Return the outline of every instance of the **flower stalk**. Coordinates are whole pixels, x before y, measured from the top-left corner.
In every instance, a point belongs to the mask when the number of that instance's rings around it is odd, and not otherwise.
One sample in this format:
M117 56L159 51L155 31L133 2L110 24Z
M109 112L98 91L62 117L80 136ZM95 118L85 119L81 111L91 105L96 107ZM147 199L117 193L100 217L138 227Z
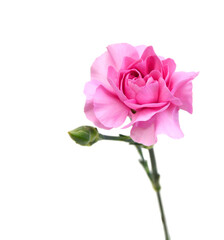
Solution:
M69 132L70 137L78 144L82 145L83 146L90 146L94 144L98 141L102 140L123 141L135 146L139 154L141 159L139 161L142 166L144 169L151 182L153 187L156 192L158 202L162 221L165 235L165 240L170 240L163 206L160 192L161 188L159 181L160 177L157 167L153 146L146 146L142 144L133 141L130 137L130 136L123 135L115 136L111 136L100 134L97 129L90 126L84 126L77 128ZM151 164L151 171L150 169L147 162L144 157L142 149L144 148L149 151L150 160Z
M162 202L161 194L160 193L161 187L159 182L160 176L157 169L156 159L155 156L153 146L149 147L148 149L151 162L151 170L152 168L151 172L148 165L148 163L144 158L141 147L140 146L136 146L137 150L138 151L141 158L140 163L143 167L152 184L153 187L156 192L158 202L161 216L162 221L164 230L165 238L165 240L170 240L170 238L167 225L165 214Z
M108 136L100 134L99 133L100 139L109 140L122 141L127 142L130 144L135 145L136 148L141 158L139 162L143 167L152 184L153 187L156 192L158 202L162 221L164 230L165 238L165 240L170 240L167 224L164 210L162 202L161 194L160 193L161 187L159 182L160 176L158 172L153 146L149 147L135 142L128 136L123 135L115 136ZM149 152L150 159L151 165L151 172L148 165L148 163L144 158L142 150L142 148L147 148Z
M149 148L149 153L151 162L152 172L152 182L155 192L156 190L157 198L159 205L161 216L162 221L166 240L170 240L167 224L164 210L163 206L160 192L161 188L159 181L160 175L158 174L156 162L154 151L154 150L152 147L150 150Z
M107 135L99 134L99 138L101 138L98 140L106 140L121 141L126 142L132 145L136 145L134 146L138 147L136 146L140 147L136 149L145 148L149 149L150 147L144 145L133 141L130 137L130 136L120 134L119 136L111 136Z

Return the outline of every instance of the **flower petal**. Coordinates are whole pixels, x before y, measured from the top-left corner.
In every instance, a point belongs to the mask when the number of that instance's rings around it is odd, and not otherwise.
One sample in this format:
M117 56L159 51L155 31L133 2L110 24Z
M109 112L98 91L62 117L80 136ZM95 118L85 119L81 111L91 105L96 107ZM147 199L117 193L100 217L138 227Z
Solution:
M85 87L84 92L86 96L86 100L87 99L85 104L84 111L86 115L87 118L91 121L98 127L106 129L109 129L99 122L99 121L96 117L94 111L93 100L96 90L100 84L100 82L92 80L92 81L86 83Z
M87 100L85 104L84 111L86 115L87 118L94 123L94 125L100 128L107 129L112 129L110 128L109 128L103 125L97 118L94 111L94 106L93 101L89 100Z
M86 96L87 100L88 100L92 99L95 93L96 89L100 84L100 82L95 80L94 80L87 82L85 85L84 89L84 93Z
M140 45L135 47L139 55L139 57L141 57L144 51L147 47L146 45Z
M136 142L143 144L146 146L150 146L156 143L157 141L157 139L155 131L155 124L153 120L149 120L149 121L142 122L138 122L134 124L131 130L131 134L130 135L132 139Z
M151 56L156 56L156 55L152 46L149 46L148 48L147 46L142 54L141 59L143 60L147 60L145 59Z
M110 85L107 80L107 75L108 67L110 66L114 66L114 64L113 60L108 52L105 52L105 53L98 57L94 62L91 67L91 80L98 81L106 87L106 88L111 89L112 89Z
M141 109L135 113L132 113L131 116L131 120L132 118L131 122L127 125L122 128L125 128L130 127L132 125L137 122L142 121L147 121L149 120L156 114L163 111L169 107L169 103L168 102L165 106L156 108L147 108Z
M191 72L188 73L184 72L175 72L172 77L171 79L172 89L171 91L173 95L181 100L182 104L180 107L180 108L189 112L190 113L192 113L192 81L198 74L199 73Z
M110 56L113 60L113 66L116 68L117 72L121 68L124 57L128 57L132 58L136 60L139 58L137 50L131 45L126 43L123 43L119 44L113 44L108 46L107 49Z
M156 103L158 99L159 85L157 81L150 83L148 82L145 86L140 89L136 95L136 99L137 103L141 104L152 103Z
M161 72L157 70L152 70L148 75L144 77L145 80L150 78L151 76L154 80L158 80L161 76Z
M166 102L156 103L139 104L137 103L135 103L137 102L133 99L129 99L125 101L124 100L125 105L126 105L131 109L136 110L144 108L157 108L165 106L167 104Z
M108 73L107 77L108 81L110 84L113 90L120 99L122 101L128 100L127 99L127 98L123 93L118 87L119 83L119 78L118 74L115 69L111 66L109 67L108 68Z
M167 87L165 81L161 78L158 80L159 84L159 98L158 102L170 102L178 106L180 106L182 103L180 99L174 96L173 95Z
M95 95L94 96L94 112L98 120L105 126L109 128L119 127L125 120L128 115L129 111L129 108L128 108L113 94L101 85L97 88Z
M176 65L173 59L169 58L162 60L163 70L164 78L166 82L168 82L170 78L175 71L176 67Z
M171 106L165 110L166 111L161 112L156 115L156 134L165 134L173 138L180 138L184 136L182 131L181 131L179 123L178 110L179 110L178 107L173 106L169 105Z
M196 72L176 72L174 73L173 73L172 77L171 77L169 85L169 89L170 89L172 93L175 93L179 87L180 87L187 82L192 80L200 73Z
M160 58L155 55L156 56L152 56L148 57L146 61L146 65L147 73L149 73L154 70L156 70L160 72L162 72L162 64Z
M137 64L135 63L142 60L137 60L130 57L124 57L123 61L122 62L121 69L126 69L126 70L131 68L133 66L131 65Z
M177 98L181 99L182 105L180 105L180 108L190 113L194 112L193 111L192 102L192 81L189 81L187 82L181 86L176 90L175 95Z

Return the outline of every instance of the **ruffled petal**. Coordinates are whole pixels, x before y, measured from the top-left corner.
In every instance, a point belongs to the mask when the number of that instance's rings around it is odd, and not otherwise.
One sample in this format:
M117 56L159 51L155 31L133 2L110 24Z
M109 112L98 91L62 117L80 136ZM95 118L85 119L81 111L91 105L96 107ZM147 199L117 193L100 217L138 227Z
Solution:
M173 95L167 87L165 81L161 78L158 80L159 84L159 97L158 102L170 102L178 106L182 105L182 103L180 99L174 96Z
M96 117L94 111L93 100L96 90L100 84L100 82L96 81L89 81L91 82L87 82L84 89L84 92L86 96L86 100L87 99L85 104L84 111L86 115L87 118L91 121L98 127L106 129L110 129L108 128L99 122L99 121Z
M152 70L148 75L144 77L145 80L149 79L151 76L154 80L158 80L162 75L160 71L156 70Z
M190 113L192 113L192 80L199 74L195 72L188 72L190 73L182 72L175 72L172 77L171 80L171 92L173 95L181 100L182 104L180 107L180 108L189 112Z
M142 122L138 122L134 124L131 130L131 134L130 135L132 139L136 142L143 144L146 146L150 146L156 143L157 141L157 139L155 131L155 124L153 120L153 119L148 121Z
M135 47L139 55L139 57L141 57L144 51L147 47L146 45L140 45Z
M174 73L173 73L172 77L171 77L169 85L169 89L170 89L172 93L175 93L179 87L180 87L187 82L192 80L200 73L196 72L176 72Z
M144 108L157 108L162 107L168 104L165 102L155 103L139 104L137 103L135 99L129 99L125 101L124 100L125 105L127 105L130 109L137 110Z
M146 59L146 69L147 73L149 73L154 70L156 70L162 73L163 69L162 64L160 58L155 55L156 56L151 56Z
M173 138L180 138L184 136L182 131L180 128L179 122L178 107L172 106L171 106L165 110L166 111L161 112L156 115L156 134L165 134Z
M108 52L105 52L105 53L98 57L94 62L91 67L91 80L96 81L98 81L108 89L111 89L111 87L107 80L107 75L108 67L110 66L114 66L114 64L113 60Z
M142 54L141 58L143 61L147 59L146 58L150 57L151 56L156 56L156 55L152 46L147 47L145 48L143 53Z
M121 68L124 57L129 57L136 60L139 58L137 50L131 45L126 43L123 43L119 44L113 44L108 46L107 49L110 56L113 61L114 64L112 65L116 68L117 72Z
M87 82L85 85L84 89L84 93L86 96L87 100L88 100L92 99L95 93L96 89L101 83L99 81L94 80Z
M100 123L109 128L113 128L121 126L122 124L125 120L128 115L129 111L129 108L128 108L113 94L106 89L102 86L102 85L98 87L94 96L94 112L96 117L99 121Z
M132 113L131 115L131 119L132 119L130 123L127 125L122 128L125 128L132 126L135 123L141 121L147 121L149 120L156 114L163 111L169 107L169 103L168 102L165 106L156 108L147 108L141 109L135 113Z
M159 85L157 81L150 83L148 82L145 86L140 89L136 95L136 98L135 96L137 103L141 104L152 103L158 102L157 101L158 99Z
M94 123L94 125L100 128L107 129L112 129L110 128L109 128L103 125L97 118L94 111L94 106L93 101L89 100L87 100L85 104L84 111L86 115L87 118Z
M193 111L192 102L192 81L189 81L179 87L175 92L175 96L181 100L182 104L181 106L180 104L180 108L190 113L194 112Z
M118 87L119 83L119 79L117 78L119 78L118 74L114 68L110 66L108 69L108 73L107 77L108 81L110 84L112 88L114 93L119 97L121 101L123 101L127 100L127 98L123 93Z
M163 76L165 81L168 82L170 78L175 71L176 67L176 65L173 59L169 58L166 58L168 59L164 59L162 62L163 68Z
M137 60L130 57L124 57L123 61L122 62L121 69L125 69L125 70L129 69L135 64L137 64L135 63L141 60Z

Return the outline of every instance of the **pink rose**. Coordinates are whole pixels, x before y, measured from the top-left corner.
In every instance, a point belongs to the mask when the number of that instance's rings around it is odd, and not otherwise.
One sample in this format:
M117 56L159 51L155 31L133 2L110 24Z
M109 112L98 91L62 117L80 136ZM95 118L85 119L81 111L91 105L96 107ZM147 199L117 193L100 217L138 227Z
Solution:
M178 116L179 108L192 113L192 80L199 74L194 72L175 72L176 66L175 61L169 58L165 59L156 55L152 47L140 46L134 47L128 44L125 43L109 45L106 52L96 59L91 68L91 81L86 84L84 92L87 98L85 106L85 111L87 118L100 128L109 129L118 127L122 125L127 117L131 119L130 123L124 127L132 127L130 136L135 141L143 144L149 146L156 143L158 134L165 134L173 138L182 138L183 134L180 128Z

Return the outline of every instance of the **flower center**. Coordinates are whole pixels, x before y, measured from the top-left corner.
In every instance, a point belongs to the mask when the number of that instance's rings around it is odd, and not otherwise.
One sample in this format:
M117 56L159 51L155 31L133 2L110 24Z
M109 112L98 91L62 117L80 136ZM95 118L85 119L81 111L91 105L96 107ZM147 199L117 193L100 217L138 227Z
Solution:
M158 94L158 81L157 81L159 77L158 73L156 73L156 71L149 74L143 77L141 73L137 70L136 69L132 69L125 72L121 73L120 78L120 88L128 99L134 99L136 103L140 103L157 102Z

